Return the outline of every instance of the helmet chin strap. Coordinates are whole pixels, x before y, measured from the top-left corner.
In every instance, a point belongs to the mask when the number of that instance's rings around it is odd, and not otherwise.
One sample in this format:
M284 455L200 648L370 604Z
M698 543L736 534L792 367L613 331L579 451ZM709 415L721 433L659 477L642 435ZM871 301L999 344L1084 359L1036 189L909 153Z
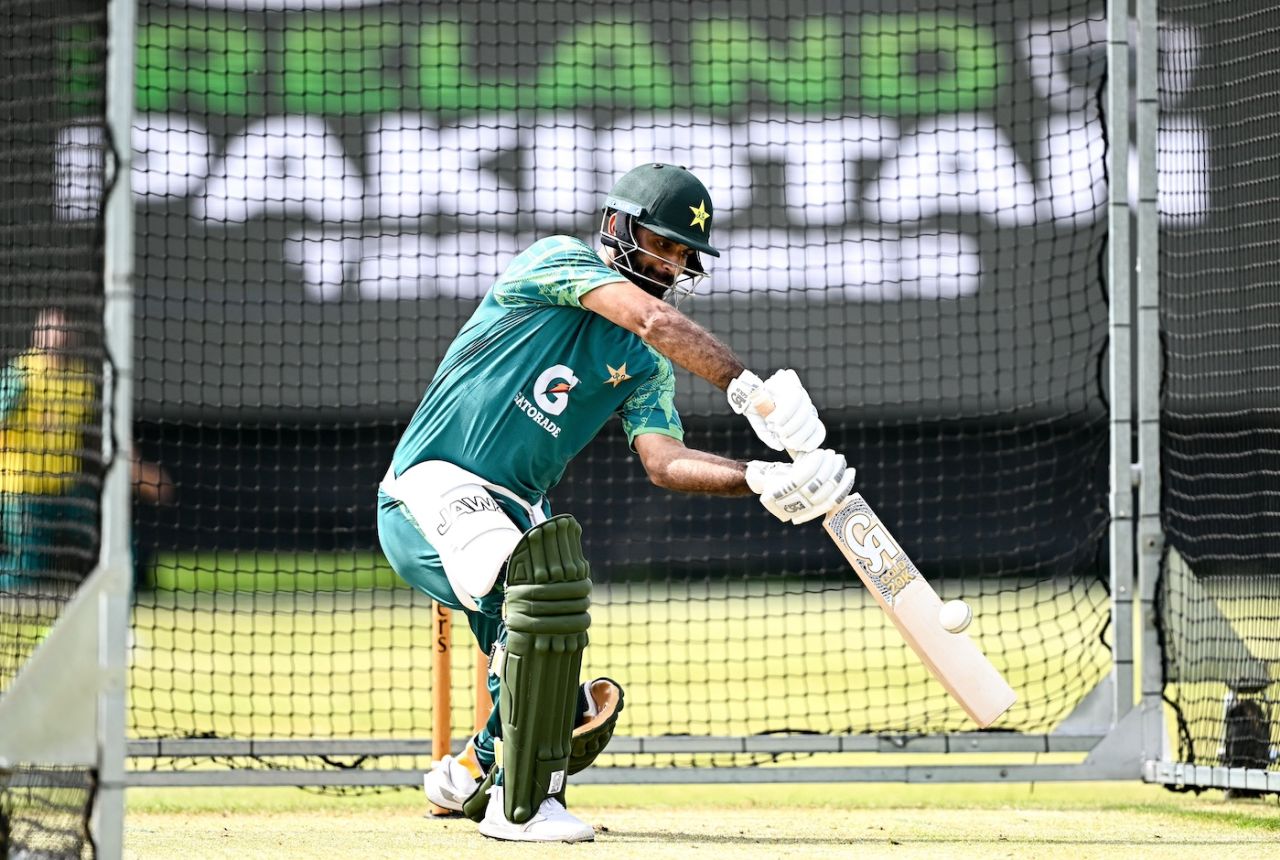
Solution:
M661 300L669 301L677 308L686 296L692 295L698 282L707 276L695 251L691 266L681 266L672 284L666 284L642 273L632 260L632 255L647 255L661 261L661 257L640 247L634 236L631 216L623 212L616 212L616 233L610 233L607 228L610 213L606 212L602 218L600 233L602 245L615 249L614 266L630 281L649 294ZM680 284L682 280L687 282L687 286Z

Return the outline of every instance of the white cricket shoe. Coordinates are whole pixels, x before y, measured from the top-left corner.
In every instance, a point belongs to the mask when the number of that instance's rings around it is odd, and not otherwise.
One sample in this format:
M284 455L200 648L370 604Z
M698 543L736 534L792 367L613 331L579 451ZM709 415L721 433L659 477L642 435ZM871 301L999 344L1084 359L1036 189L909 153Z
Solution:
M483 835L500 840L542 842L577 842L594 840L594 831L591 826L571 815L560 802L553 797L546 798L541 804L536 814L522 825L511 822L505 818L503 786L495 786L489 790L489 800L484 818L479 825L479 830Z
M423 775L423 784L425 793L429 801L440 807L458 812L462 811L464 801L474 793L479 783L465 766L451 755L445 755L441 760L433 763L431 770Z

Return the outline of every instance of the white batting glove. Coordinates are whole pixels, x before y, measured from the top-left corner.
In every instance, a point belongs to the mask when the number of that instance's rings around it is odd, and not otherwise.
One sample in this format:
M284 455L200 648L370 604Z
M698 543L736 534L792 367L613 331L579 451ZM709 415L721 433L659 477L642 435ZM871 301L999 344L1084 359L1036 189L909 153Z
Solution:
M748 462L745 479L752 491L760 495L762 505L781 521L796 524L804 523L822 516L842 502L852 491L856 470L848 467L844 456L830 449L821 449L799 455L793 463L754 461Z
M809 395L793 369L779 370L766 381L749 371L745 371L730 383L726 392L729 404L736 413L745 415L759 438L772 449L780 451L805 452L816 450L826 438L826 430ZM767 416L760 414L761 403L771 403L773 408Z

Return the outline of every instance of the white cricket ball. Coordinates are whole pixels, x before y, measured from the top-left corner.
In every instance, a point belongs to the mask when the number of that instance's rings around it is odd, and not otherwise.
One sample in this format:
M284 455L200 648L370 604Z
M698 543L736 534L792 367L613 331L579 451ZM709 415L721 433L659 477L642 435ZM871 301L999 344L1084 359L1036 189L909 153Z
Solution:
M964 631L969 625L972 619L972 611L968 604L962 600L949 600L942 605L939 611L939 622L948 632L957 633Z

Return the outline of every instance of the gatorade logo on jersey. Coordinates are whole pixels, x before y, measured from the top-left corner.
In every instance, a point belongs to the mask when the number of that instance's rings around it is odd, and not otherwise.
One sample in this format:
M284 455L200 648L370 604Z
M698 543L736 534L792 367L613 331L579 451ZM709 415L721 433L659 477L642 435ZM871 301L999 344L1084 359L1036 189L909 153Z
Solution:
M547 416L560 415L568 405L570 393L579 381L572 369L564 365L555 365L543 371L535 381L533 387L533 402L529 401L523 393L517 393L513 403L530 418L554 437L558 437L562 428Z
M560 415L569 403L569 393L579 382L572 369L564 365L556 365L542 372L534 384L534 398L540 408L549 415Z

